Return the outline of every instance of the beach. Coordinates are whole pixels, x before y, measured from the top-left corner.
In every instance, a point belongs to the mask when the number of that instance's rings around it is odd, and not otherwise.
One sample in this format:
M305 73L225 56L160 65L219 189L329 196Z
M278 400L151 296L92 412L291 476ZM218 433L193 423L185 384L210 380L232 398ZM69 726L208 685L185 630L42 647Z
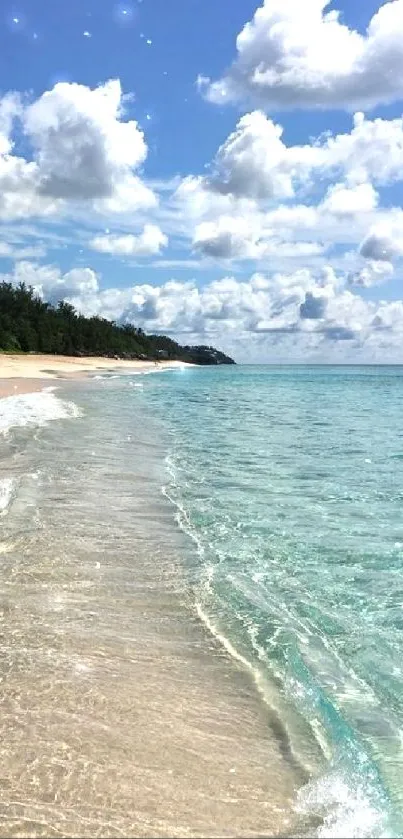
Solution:
M176 367L193 366L177 361L162 361L155 362L99 357L76 357L55 355L27 354L12 354L0 353L0 398L6 396L37 391L43 387L46 380L80 378L101 373L106 371L121 372L135 372L142 373L157 370L172 369Z
M0 588L2 642L0 752L2 771L0 836L264 836L288 833L296 822L293 807L296 791L308 777L287 753L287 739L276 716L262 700L248 669L233 658L200 620L187 578L186 562L194 563L192 542L175 523L172 504L160 492L165 477L163 429L141 405L143 382L160 376L115 379L117 369L128 371L132 364L107 360L9 356L1 360L0 375L10 386L2 405L10 412L10 430L0 440L0 481L5 489L2 517ZM136 373L151 372L155 366L136 364ZM88 376L106 376L89 382Z
M401 368L246 367L117 369L108 359L107 368L80 369L76 375L39 362L34 372L46 378L20 378L22 388L34 382L43 390L15 393L16 378L8 378L12 393L0 401L0 630L2 646L0 708L0 836L234 836L401 837L402 827L401 697L402 693L401 649L402 535L399 515L403 470L400 423L403 378Z

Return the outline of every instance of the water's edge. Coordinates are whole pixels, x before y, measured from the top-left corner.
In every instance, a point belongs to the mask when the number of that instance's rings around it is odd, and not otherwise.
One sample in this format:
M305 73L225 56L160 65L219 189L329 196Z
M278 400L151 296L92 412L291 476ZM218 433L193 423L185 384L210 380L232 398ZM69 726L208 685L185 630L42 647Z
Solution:
M158 437L159 425L139 402L137 409L95 382L60 388L50 399L28 398L18 404L18 421L0 443L2 517L0 595L3 652L0 739L1 776L0 803L5 816L0 825L0 835L76 835L245 836L287 833L296 821L291 806L302 776L288 761L266 707L260 703L249 677L213 639L198 619L183 568L194 547L175 525L172 506L163 496L165 445Z

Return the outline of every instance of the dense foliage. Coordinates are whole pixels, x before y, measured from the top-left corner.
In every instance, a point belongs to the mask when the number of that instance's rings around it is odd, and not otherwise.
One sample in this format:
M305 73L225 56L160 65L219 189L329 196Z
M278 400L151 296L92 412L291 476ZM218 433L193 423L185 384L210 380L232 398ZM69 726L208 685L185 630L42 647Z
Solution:
M119 325L98 316L87 318L77 313L72 305L63 300L55 307L41 300L32 289L22 284L17 287L3 282L0 286L0 352L26 352L49 353L77 356L100 356L136 359L173 359L202 364L227 364L234 363L229 357L211 347L203 346L182 346L168 337L157 335L146 335L142 329L129 324Z

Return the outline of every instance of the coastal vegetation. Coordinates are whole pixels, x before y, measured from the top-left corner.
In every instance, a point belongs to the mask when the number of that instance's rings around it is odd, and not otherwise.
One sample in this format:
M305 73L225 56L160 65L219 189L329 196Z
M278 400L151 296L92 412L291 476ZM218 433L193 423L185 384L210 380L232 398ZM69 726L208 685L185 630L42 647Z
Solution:
M118 324L98 316L86 317L78 313L70 303L62 300L55 305L43 301L32 288L22 284L16 287L9 283L0 283L0 352L11 352L55 354L73 356L101 356L115 358L154 360L177 360L204 365L235 364L233 360L223 353L209 346L181 346L171 338L159 334L148 335L140 328L128 323Z

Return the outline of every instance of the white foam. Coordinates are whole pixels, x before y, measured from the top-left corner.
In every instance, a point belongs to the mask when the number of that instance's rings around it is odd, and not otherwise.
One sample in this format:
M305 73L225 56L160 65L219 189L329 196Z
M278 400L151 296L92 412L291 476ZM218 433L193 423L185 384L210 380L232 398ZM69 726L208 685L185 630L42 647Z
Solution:
M49 388L40 392L7 397L0 400L0 433L5 434L13 427L42 426L53 420L77 417L81 415L80 409L73 403L60 399L53 394L52 389Z
M337 772L331 772L323 777L312 781L299 792L297 809L300 813L320 815L323 819L322 825L317 829L316 836L321 839L336 839L348 836L352 839L364 839L390 837L394 835L388 823L388 815L384 803L375 789L365 789L365 784L360 785L341 777Z
M13 497L16 485L16 479L11 477L7 478L0 479L0 515L5 514Z

